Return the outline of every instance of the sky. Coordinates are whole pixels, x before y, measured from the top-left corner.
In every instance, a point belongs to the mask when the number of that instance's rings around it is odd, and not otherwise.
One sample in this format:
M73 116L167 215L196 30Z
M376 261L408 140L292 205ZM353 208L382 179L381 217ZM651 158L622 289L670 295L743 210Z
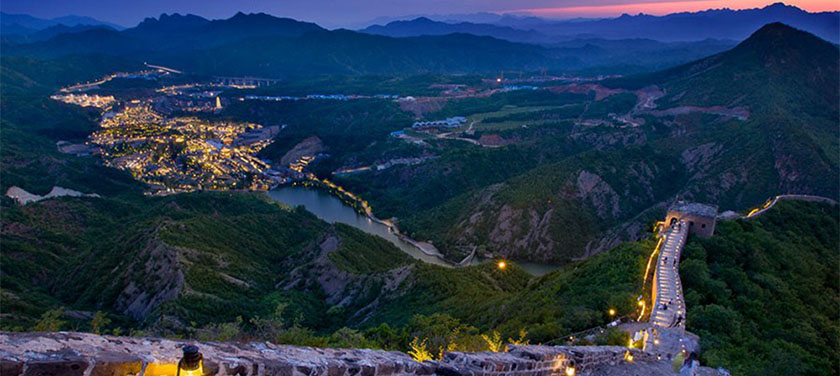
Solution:
M190 13L213 19L230 17L238 11L249 12L260 12L314 22L329 28L359 26L368 21L381 17L396 17L406 15L433 14L457 14L483 12L524 14L555 18L594 17L613 17L626 13L631 14L644 13L658 15L684 11L694 11L716 8L746 9L766 6L772 2L767 0L141 0L1 0L0 9L8 13L23 13L43 18L51 18L73 14L92 17L124 26L134 26L147 17L155 17L163 13ZM785 3L813 12L839 10L840 6L839 0L790 0Z

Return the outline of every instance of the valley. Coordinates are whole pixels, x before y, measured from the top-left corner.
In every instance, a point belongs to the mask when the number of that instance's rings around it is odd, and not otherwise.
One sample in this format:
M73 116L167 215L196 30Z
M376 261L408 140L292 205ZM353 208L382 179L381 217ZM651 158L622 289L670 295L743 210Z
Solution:
M832 13L809 13L779 4L760 9L686 13L682 19L704 19L696 35L740 36L746 26L707 30L702 27L746 15L762 20L785 14L802 29L770 19L735 39L688 39L682 31L655 41L646 25L666 30L671 16L635 16L579 21L594 33L566 35L578 27L554 20L505 19L491 25L417 18L353 31L259 13L214 20L179 14L150 17L131 28L81 27L3 36L0 63L0 266L0 346L72 335L105 344L159 337L212 344L215 354L262 345L280 354L305 354L326 363L346 348L387 350L426 373L443 372L458 359L509 362L523 354L557 354L569 374L672 374L692 352L708 375L837 374L838 298L840 166L840 49L827 39ZM642 25L616 40L618 23ZM376 351L347 350L362 359ZM71 334L20 334L69 330Z

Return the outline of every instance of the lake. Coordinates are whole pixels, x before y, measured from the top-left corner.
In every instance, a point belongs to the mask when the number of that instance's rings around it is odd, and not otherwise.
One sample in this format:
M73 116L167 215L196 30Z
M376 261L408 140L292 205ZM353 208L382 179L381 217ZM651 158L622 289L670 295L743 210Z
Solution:
M296 186L286 186L267 192L267 195L278 202L291 206L302 206L321 220L331 223L342 223L359 229L367 233L381 237L392 243L405 253L424 262L452 268L452 264L436 256L426 254L415 246L401 239L390 230L388 226L358 213L335 196L317 189L312 189ZM557 269L557 266L529 263L515 263L533 275L539 276Z

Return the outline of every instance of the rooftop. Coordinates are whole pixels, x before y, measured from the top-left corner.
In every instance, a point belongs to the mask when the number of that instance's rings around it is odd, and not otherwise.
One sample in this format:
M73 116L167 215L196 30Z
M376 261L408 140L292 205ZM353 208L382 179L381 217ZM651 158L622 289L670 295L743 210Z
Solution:
M705 204L698 203L694 203L683 201L678 201L669 208L669 211L675 211L687 214L707 217L711 217L713 218L717 216L717 207Z

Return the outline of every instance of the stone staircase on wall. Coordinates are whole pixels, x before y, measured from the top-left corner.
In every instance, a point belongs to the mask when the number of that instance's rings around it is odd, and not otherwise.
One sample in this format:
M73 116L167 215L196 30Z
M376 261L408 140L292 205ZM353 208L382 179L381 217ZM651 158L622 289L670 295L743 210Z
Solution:
M689 229L687 224L680 222L680 224L668 228L665 240L656 266L654 280L655 285L654 294L654 303L650 318L651 323L660 327L666 327L677 326L684 329L686 307L684 305L684 301L679 273L679 262L683 246L685 245ZM678 321L679 316L684 318Z

